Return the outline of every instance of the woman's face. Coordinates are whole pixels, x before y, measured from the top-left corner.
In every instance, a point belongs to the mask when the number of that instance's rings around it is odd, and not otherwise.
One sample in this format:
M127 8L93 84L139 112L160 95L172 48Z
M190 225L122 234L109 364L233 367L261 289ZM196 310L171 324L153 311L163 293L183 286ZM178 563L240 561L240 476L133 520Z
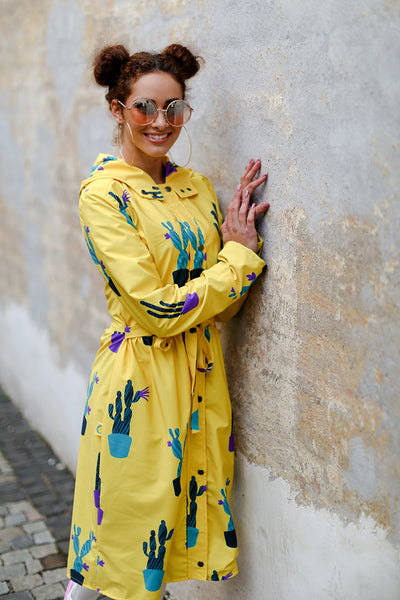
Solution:
M126 126L125 134L128 140L133 143L133 150L135 159L144 160L161 157L167 153L179 136L182 127L171 126L166 120L163 112L158 111L156 119L151 124L141 125L134 121L130 110L122 109L124 118L131 128L133 140L132 141L129 130ZM140 76L132 85L131 93L126 99L124 104L129 107L139 98L152 100L157 108L165 109L172 100L183 99L181 86L169 73L161 72L152 72Z

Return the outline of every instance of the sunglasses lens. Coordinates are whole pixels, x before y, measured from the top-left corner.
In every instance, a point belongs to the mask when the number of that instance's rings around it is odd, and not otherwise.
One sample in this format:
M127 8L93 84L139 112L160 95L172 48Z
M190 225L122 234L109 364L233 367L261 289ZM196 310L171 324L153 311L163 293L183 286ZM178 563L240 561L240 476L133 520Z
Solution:
M153 121L155 117L156 113L156 109L153 103L149 100L139 99L133 105L131 109L132 118L136 123L144 125Z
M169 123L174 126L181 126L188 122L190 118L191 114L191 109L187 103L181 100L171 102L167 108L166 116Z

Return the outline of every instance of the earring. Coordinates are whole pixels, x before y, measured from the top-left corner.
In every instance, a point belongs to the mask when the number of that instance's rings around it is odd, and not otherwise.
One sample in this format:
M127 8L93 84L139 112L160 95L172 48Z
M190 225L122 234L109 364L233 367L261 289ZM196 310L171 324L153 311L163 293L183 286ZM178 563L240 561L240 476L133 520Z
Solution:
M134 158L134 155L132 155L132 159L131 163L128 163L125 159L123 155L122 146L122 139L121 139L123 128L124 123L126 124L129 130L131 138L132 144L133 146L133 136L131 128L128 122L124 121L123 123L119 123L118 126L118 143L120 152L120 156L125 162L131 166L132 166Z
M191 158L192 152L192 145L190 136L188 131L186 127L184 125L182 126L186 133L189 144L189 156L187 160L184 165L179 165L183 168L186 167L189 163ZM175 162L171 154L171 152L169 152L169 155L173 163L175 163Z

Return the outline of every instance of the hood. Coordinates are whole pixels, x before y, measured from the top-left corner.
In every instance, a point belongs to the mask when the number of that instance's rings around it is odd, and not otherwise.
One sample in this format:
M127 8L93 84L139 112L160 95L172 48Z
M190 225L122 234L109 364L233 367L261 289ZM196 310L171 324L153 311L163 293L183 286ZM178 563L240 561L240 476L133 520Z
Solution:
M166 179L164 184L156 184L149 174L139 168L129 165L122 159L111 155L99 154L91 170L89 177L82 182L80 191L92 182L101 179L113 179L133 189L140 195L146 198L155 199L162 199L162 189L169 185L182 198L192 196L197 192L193 179L194 173L192 169L183 168L178 166L171 162L166 155L163 159L166 170Z

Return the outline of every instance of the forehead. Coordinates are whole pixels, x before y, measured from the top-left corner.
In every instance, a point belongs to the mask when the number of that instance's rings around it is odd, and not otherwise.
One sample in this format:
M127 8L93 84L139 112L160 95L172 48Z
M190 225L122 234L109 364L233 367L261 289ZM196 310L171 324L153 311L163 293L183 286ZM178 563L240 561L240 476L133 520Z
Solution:
M166 99L177 98L182 98L182 90L181 86L171 74L163 72L152 72L141 75L131 86L131 97L134 98L142 97L161 101Z

